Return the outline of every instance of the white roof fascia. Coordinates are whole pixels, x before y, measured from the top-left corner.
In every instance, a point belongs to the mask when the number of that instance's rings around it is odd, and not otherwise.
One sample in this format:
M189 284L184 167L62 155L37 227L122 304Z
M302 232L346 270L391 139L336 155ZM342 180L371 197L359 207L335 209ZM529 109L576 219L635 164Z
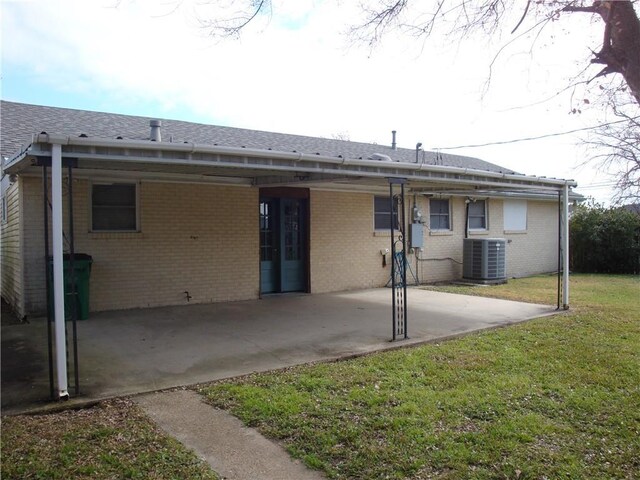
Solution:
M419 188L411 192L416 194L435 198L442 197L466 197L489 198L505 198L534 200L545 201L553 201L557 202L558 198L558 192L561 190L540 192L532 191L505 191L501 192L497 191L477 190L458 190L454 191L448 190L436 190L430 191L426 189ZM570 199L579 201L585 197L570 190Z
M50 156L50 144L63 145L63 156L80 159L201 166L214 166L273 171L333 173L337 174L379 178L398 177L416 181L430 181L434 182L529 189L546 189L557 191L565 185L573 187L577 186L575 181L496 172L464 168L414 163L353 159L301 153L248 148L218 146L188 143L154 142L146 140L125 140L73 137L59 135L39 134L33 136L31 145L5 164L5 169L11 173L16 173L24 167L24 160L31 156ZM239 158L237 161L219 160L222 155ZM193 156L208 159L202 160Z

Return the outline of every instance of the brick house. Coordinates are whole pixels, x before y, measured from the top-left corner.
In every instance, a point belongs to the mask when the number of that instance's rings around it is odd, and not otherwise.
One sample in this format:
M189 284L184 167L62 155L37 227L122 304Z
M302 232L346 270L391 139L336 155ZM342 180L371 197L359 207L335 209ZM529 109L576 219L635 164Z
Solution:
M390 278L390 260L383 254L390 245L391 204L389 200L389 177L406 180L405 213L408 221L422 224L421 248L408 248L409 281L423 283L462 278L463 238L506 238L506 275L514 278L558 269L559 198L568 203L571 181L522 175L479 159L396 147L264 132L183 122L30 105L2 101L2 295L20 315L42 315L45 309L45 230L44 207L43 168L61 163L62 249L67 249L69 232L67 165L73 166L72 198L74 250L92 255L91 311L253 299L269 293L294 292L316 293L384 286ZM46 187L52 203L56 187L48 179Z

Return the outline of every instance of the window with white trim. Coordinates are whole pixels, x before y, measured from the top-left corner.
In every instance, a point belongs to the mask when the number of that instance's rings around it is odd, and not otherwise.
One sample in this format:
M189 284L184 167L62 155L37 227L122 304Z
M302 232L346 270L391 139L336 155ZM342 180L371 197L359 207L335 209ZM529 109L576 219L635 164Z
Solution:
M450 203L449 199L442 199L430 198L429 211L430 215L429 226L431 230L451 230L450 213Z
M527 200L519 200L505 199L503 204L504 226L504 231L527 231Z
M487 230L487 224L486 200L478 200L468 203L468 228L471 230Z
M386 197L374 196L374 226L375 230L389 230L391 226L391 220L392 216L391 211L391 204L389 196ZM394 228L398 228L398 202L394 200L393 209Z
M97 232L103 231L110 232L129 232L138 231L138 216L137 183L93 183L91 187L91 230Z

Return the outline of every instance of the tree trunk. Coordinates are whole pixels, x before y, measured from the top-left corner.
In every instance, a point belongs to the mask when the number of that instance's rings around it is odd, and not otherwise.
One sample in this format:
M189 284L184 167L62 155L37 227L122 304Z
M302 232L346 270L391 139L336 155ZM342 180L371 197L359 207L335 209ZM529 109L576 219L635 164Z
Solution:
M592 61L596 63L600 63L605 65L604 73L614 72L621 73L637 102L640 103L640 22L631 1L610 0L608 1L596 1L593 5L595 10L605 21L605 30L603 46Z

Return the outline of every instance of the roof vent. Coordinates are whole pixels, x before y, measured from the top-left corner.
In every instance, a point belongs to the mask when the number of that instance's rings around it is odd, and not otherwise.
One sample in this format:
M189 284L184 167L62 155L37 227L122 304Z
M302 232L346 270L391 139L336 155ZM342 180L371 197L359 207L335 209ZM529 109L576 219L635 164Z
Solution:
M397 150L396 133L397 133L396 130L392 130L392 142L391 146L392 150Z
M160 142L161 140L161 130L162 122L159 120L150 120L150 140Z
M387 155L378 153L374 153L368 158L372 160L387 161L393 161L391 157Z

